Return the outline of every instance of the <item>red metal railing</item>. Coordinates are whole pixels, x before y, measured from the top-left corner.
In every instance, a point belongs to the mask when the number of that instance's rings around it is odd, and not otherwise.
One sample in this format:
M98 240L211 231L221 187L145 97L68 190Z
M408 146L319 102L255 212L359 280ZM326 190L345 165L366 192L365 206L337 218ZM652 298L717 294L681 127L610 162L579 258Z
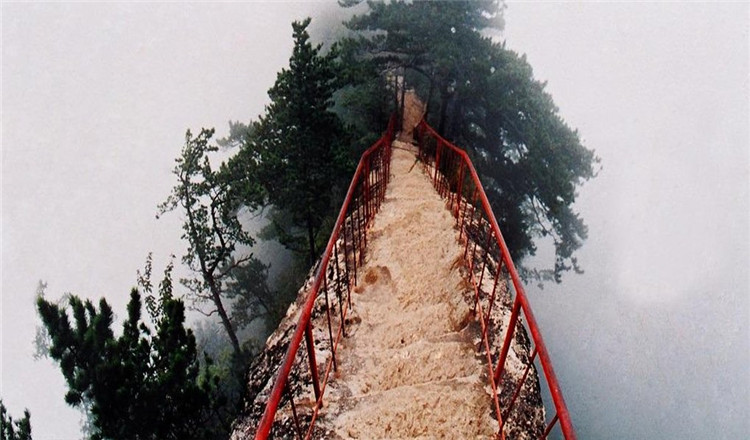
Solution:
M476 171L466 152L447 141L423 120L416 129L419 145L420 160L431 175L435 187L455 217L461 240L465 241L464 260L475 294L475 315L480 322L496 418L499 423L499 438L514 437L514 430L523 425L525 434L537 438L545 438L557 427L566 439L576 439L575 432L547 351L527 298L524 289ZM529 376L530 370L540 363L556 413L530 432L528 422L520 419L529 415L519 411L518 398L538 385L536 374ZM524 321L534 346L525 341ZM534 347L530 354L525 350L524 345ZM527 344L514 344L514 340L523 341ZM495 306L499 302L503 307Z
M330 374L338 368L336 354L340 338L346 334L347 315L351 307L351 288L356 284L357 268L362 264L367 240L366 230L385 197L385 192L390 173L390 157L396 118L392 116L385 134L362 155L324 253L316 271L313 283L302 306L297 324L271 390L264 412L256 430L255 439L266 439L272 432L277 412L282 403L289 403L291 414L287 421L293 423L292 430L301 439L312 438L318 413ZM303 415L293 397L304 393L299 388L311 388L314 402L306 402L311 409ZM325 318L317 328L312 325L314 312L325 313ZM321 375L316 352L324 352L327 358L323 360ZM307 353L299 352L304 337Z

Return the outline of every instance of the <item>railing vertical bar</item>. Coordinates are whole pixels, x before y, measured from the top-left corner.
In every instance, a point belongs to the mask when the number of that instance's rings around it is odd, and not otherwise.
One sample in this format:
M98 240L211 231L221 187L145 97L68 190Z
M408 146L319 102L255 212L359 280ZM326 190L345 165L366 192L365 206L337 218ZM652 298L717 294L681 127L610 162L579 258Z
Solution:
M346 281L347 293L347 303L350 309L351 307L351 278L349 268L349 255L347 239L346 229L344 226L343 233L343 237L344 253L343 257L344 263L344 272Z
M316 400L320 399L320 384L316 359L315 352L314 339L312 333L312 327L309 320L305 332L305 339L307 347L309 364L313 388Z
M555 414L555 415L545 430L541 438L542 439L546 439L554 426L558 420L558 414Z
M330 304L328 292L327 280L328 276L324 276L323 281L323 287L325 299L327 320L329 334L331 357L332 355L332 360L334 371L338 371L337 368L337 363L336 361L334 341L332 333L332 326L330 308Z
M470 235L471 230L474 222L474 218L476 213L476 199L478 192L475 187L474 196L471 205L471 209L470 220L468 225L466 229L467 240L466 245L464 252L464 260L467 260L467 256L468 246L471 241L476 241L476 239L472 239ZM481 219L481 214L478 220Z
M473 242L471 257L470 263L469 274L470 272L473 276L473 272L475 264L476 257L475 257L479 239L480 239L481 235L484 229L480 222L477 226L478 227L478 231L476 239ZM481 221L481 216L478 220Z
M452 163L454 156L453 154L449 154L445 162L444 167L444 173L442 173L442 192L441 197L448 199L448 195L450 186L450 176L452 165ZM451 202L448 200L449 204Z
M438 175L441 156L441 153L442 141L438 139L437 142L436 150L435 167L434 174L433 178L434 186L437 187L438 181Z
M294 397L288 384L285 388L286 393L291 405L293 419L298 440L302 440L302 436L301 427L300 427L298 414L296 410L296 406L294 402Z
M449 193L451 197L451 213L455 212L454 211L454 204L457 199L458 177L459 169L460 157L454 153L453 156L451 175L451 179L449 187Z
M502 430L504 425L508 420L509 416L512 411L516 401L519 396L522 389L525 383L534 361L537 355L537 350L535 348L529 361L525 369L524 373L515 390L502 418L502 421L500 425L500 430Z
M459 175L457 191L456 192L457 204L455 212L456 224L459 225L460 221L459 214L461 207L463 185L464 175L464 162L460 161ZM460 225L459 228L460 231Z
M445 173L444 174L443 197L447 199L450 204L450 197L449 199L450 190L450 186L453 164L456 158L455 154L450 154L446 163Z
M475 263L476 259L476 253L480 237L478 236L474 243L471 257L471 262L469 272L474 276ZM474 310L475 314L477 310L477 306L480 301L480 295L477 295L475 301L474 306ZM481 285L481 280L478 286L478 291L481 295L482 292ZM479 225L481 231L484 232L484 227L481 225ZM480 250L480 256L481 254L481 248ZM489 228L488 231L489 234Z
M494 278L493 287L490 298L488 306L487 315L487 320L489 321L492 309L495 301L496 295L496 291L500 274L502 269L502 259L497 264Z
M481 286L483 282L483 279L488 260L489 260L489 248L492 236L492 230L488 227L487 241L484 248L484 254L482 267L479 284Z
M363 217L361 211L363 212L364 210L362 206L361 199L359 196L357 199L357 211L358 217L357 224L358 232L360 239L360 243L364 243L363 244L359 251L360 264L362 264L364 260L364 250L367 245L367 239L366 234L367 233L363 234L363 223L362 225Z
M365 187L365 225L370 225L370 160L369 156L365 162L365 173L364 177Z
M334 253L334 260L336 264L334 264L336 281L335 288L336 293L339 304L340 314L340 325L342 329L343 336L346 337L346 330L344 316L344 302L342 297L341 280L339 265L338 250L338 246L337 244L333 247Z
M383 172L384 170L384 160L382 152L378 154L379 167L378 168L378 186L379 192L378 190L379 207L381 203L382 204L384 192L383 190L384 186Z
M356 287L357 283L357 268L358 264L357 263L358 253L357 238L354 229L354 217L352 213L351 220L349 223L349 228L351 236L352 246L352 252L353 272L354 284Z
M501 376L510 346L512 340L514 336L520 309L520 302L517 294L512 309L508 327L506 330L506 334L495 374L495 380L499 381Z
M463 234L465 229L465 222L466 220L468 207L470 203L468 198L464 203L464 211L461 217L461 223L459 227L459 240L461 240ZM476 196L476 188L475 188L472 197L473 200ZM467 241L468 239L468 229L466 231ZM468 228L469 227L467 225L466 228Z

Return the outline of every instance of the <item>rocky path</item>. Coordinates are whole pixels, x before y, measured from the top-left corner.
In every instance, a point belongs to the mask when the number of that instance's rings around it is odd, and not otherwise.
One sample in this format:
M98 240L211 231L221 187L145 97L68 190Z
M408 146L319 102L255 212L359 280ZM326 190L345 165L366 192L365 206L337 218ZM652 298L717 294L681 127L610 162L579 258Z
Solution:
M463 249L457 242L453 219L419 165L415 166L415 157L410 145L398 141L394 144L391 179L384 204L370 232L365 266L360 269L360 284L352 294L357 325L350 328L351 334L344 341L338 356L341 361L339 376L330 383L321 422L334 437L375 439L490 438L498 425L490 416L491 404L482 375L486 368L473 347L478 333L463 294L468 290L458 268Z

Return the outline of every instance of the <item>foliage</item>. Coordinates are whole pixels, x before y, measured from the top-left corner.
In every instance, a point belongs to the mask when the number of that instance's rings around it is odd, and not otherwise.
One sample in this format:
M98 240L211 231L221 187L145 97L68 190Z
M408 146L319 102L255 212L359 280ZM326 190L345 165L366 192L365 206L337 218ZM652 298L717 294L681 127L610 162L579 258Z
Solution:
M555 246L556 261L553 269L525 274L560 281L562 272L572 269L579 271L574 254L588 234L583 219L572 209L578 186L595 175L594 168L599 159L582 145L577 133L567 126L543 84L534 79L532 70L526 60L486 35L502 28L502 4L495 0L439 2L416 1L368 2L369 12L355 17L347 24L359 36L349 42L359 47L358 58L366 63L375 62L388 69L406 68L406 77L428 101L428 108L439 110L430 112L429 119L445 137L467 148L480 174L489 199L514 259L519 260L536 252L535 238L551 237Z
M196 275L191 278L181 280L190 291L195 304L212 303L214 308L205 315L218 314L237 355L242 353L235 326L227 312L222 294L223 283L231 277L233 271L253 260L252 254L236 258L235 253L239 247L252 245L255 241L243 228L238 218L237 195L241 193L246 206L252 208L261 191L253 182L241 176L230 166L223 163L219 170L214 170L209 159L210 154L217 151L218 147L209 143L214 133L214 129L203 129L195 138L188 129L185 143L173 172L179 180L168 199L159 207L159 215L178 209L185 215L182 238L188 242L188 249L182 260ZM236 131L247 130L237 126Z
M35 330L34 345L34 352L32 356L34 360L38 360L49 357L49 347L51 343L51 339L45 327L37 325ZM38 280L35 296L37 298L44 297L47 287L47 283L42 280Z
M31 440L32 438L31 434L30 415L28 409L24 410L24 417L19 420L14 420L7 411L7 410L0 398L0 440Z
M253 135L253 125L252 121L247 124L237 121L230 121L228 122L229 128L229 133L226 138L217 139L217 145L223 148L228 149L239 147L249 138Z
M326 218L331 216L334 194L330 187L342 182L352 166L343 124L331 109L334 93L337 88L336 60L337 50L334 46L328 54L322 54L321 46L312 46L307 30L309 19L292 24L295 44L288 67L279 72L275 83L268 93L272 101L266 108L265 114L253 126L252 133L241 150L230 162L228 169L243 170L245 175L254 175L263 188L266 203L273 205L280 214L271 218L280 242L290 249L308 254L311 266L317 257L317 243ZM256 192L252 192L245 200L255 201Z
M226 285L226 296L233 301L233 307L232 320L239 326L243 327L249 325L259 318L267 318L265 322L276 323L281 319L286 311L285 304L280 303L280 298L277 292L271 289L268 284L268 274L269 266L256 259L254 259L235 271L231 280Z
M49 302L40 296L37 300L37 309L51 341L49 356L58 362L68 386L65 401L72 406L85 408L90 416L92 439L144 439L219 438L227 435L231 419L226 407L226 398L217 392L218 379L201 372L193 331L184 328L185 310L183 302L172 295L171 281L162 281L157 298L150 294L146 296L147 309L154 326L153 331L142 318L142 297L137 289L132 289L121 336L116 336L112 330L114 312L103 297L97 307L89 300L83 300L74 295L69 295L67 307ZM171 265L165 273L165 280L170 279Z
M349 39L343 39L338 43L339 59L339 75L341 87L334 95L335 103L334 110L346 125L348 130L352 137L352 151L353 157L358 157L371 145L377 140L388 123L390 116L396 105L395 72L387 67L383 67L371 59L363 59L358 56L360 48L356 41Z

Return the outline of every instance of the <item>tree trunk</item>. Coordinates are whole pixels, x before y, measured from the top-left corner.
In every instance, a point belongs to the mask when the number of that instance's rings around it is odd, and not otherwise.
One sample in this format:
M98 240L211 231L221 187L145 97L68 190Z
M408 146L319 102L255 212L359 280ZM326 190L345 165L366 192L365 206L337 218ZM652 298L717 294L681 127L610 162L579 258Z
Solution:
M393 96L394 112L395 110L396 112L399 107L399 84L398 75L394 74L393 90L394 90Z
M212 300L220 316L223 325L229 337L236 355L239 357L242 355L239 342L222 302L220 290L213 275L213 270L209 271L206 262L205 254L200 247L196 245L199 263L201 268L201 274L204 280L209 286L211 292ZM186 211L188 218L191 239L193 243L200 243L192 209L186 205ZM189 200L189 195L186 187L184 194L184 200Z
M447 111L449 96L447 91L447 87L443 87L441 93L440 110L439 115L438 132L441 136L445 137L445 127Z
M204 276L208 282L214 304L215 304L223 325L229 337L235 353L239 358L241 355L241 348L236 334L221 300L221 293L213 277L210 275L204 273Z
M431 78L430 81L430 87L429 87L427 99L425 105L424 114L424 118L426 119L430 109L430 104L431 102L434 89L434 82Z
M400 95L400 109L399 111L401 123L399 129L399 130L403 130L403 123L405 104L406 79L405 74L406 69L402 68L402 77Z
M308 237L309 245L309 262L311 268L315 263L316 259L316 255L314 235L314 228L313 228L311 215L308 211L307 220Z

